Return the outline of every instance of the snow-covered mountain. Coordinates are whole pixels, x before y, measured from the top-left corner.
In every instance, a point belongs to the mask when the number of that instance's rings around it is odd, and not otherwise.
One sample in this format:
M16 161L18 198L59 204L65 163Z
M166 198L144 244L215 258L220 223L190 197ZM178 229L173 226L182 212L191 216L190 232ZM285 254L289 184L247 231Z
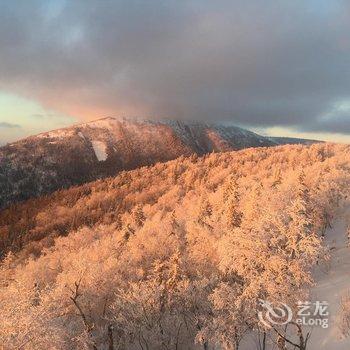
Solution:
M113 175L122 170L128 170L162 161L174 159L182 155L187 156L193 154L202 155L211 152L218 152L236 150L251 147L272 146L289 142L268 138L238 127L195 122L185 122L164 120L160 121L137 119L113 118L109 117L95 121L49 132L27 138L0 148L0 208L5 207L14 202L49 193L62 188Z

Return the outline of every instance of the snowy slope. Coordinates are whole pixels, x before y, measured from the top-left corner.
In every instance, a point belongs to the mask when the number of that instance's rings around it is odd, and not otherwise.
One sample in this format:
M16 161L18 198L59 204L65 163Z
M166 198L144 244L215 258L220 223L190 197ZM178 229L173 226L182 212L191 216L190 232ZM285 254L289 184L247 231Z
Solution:
M346 216L350 214L349 209L342 218L336 222L333 228L328 230L326 234L326 244L331 248L331 258L329 263L321 265L315 272L315 277L316 285L311 292L311 300L327 301L329 304L328 312L331 314L329 319L330 325L328 329L324 329L317 327L313 327L308 350L334 349L335 350L346 350L350 349L350 338L342 339L339 332L337 319L339 312L341 298L350 291L350 249L348 245L346 233L347 220Z
M350 350L350 337L346 338L342 337L339 328L339 320L338 322L341 298L350 292L350 248L347 241L346 230L350 217L350 208L334 223L333 227L327 230L324 244L330 248L330 260L317 266L313 274L315 285L310 291L308 300L312 304L318 301L326 301L329 305L327 309L329 313L328 321L329 323L329 328L323 328L319 326L309 327L303 326L303 332L305 336L309 331L311 335L308 343L307 350ZM259 349L259 343L257 334L253 332L244 338L240 345L240 350L255 350ZM269 341L265 350L277 350L275 343ZM292 345L287 345L287 349L293 349Z

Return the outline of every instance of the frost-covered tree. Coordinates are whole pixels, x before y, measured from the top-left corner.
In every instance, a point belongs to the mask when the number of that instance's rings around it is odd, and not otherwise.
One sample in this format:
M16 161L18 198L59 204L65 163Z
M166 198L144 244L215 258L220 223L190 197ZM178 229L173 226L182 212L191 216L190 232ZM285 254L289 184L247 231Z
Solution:
M260 335L265 345L276 342L282 347L289 344L282 329L265 329L256 317L260 299L287 303L293 307L298 299L305 295L312 280L311 269L324 252L322 232L337 214L336 210L348 194L350 153L348 146L319 144L311 147L291 146L209 155L203 158L181 159L121 174L116 177L59 192L49 197L36 199L0 213L1 249L4 255L11 248L13 252L3 257L0 270L0 342L7 349L136 349L238 349L248 334Z

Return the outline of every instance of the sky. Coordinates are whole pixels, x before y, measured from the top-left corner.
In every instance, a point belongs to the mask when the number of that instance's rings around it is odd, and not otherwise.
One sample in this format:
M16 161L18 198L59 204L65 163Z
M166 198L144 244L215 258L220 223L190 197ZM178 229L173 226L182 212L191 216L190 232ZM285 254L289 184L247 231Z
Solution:
M0 144L13 141L29 135L107 116L128 116L229 122L264 134L313 138L341 142L350 142L350 1L342 0L186 0L113 0L0 0Z

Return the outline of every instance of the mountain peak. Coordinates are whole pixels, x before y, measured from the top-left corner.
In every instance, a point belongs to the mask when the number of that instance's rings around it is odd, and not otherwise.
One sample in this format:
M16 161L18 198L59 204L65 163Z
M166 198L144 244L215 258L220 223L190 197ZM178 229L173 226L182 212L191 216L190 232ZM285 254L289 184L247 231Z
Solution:
M234 151L249 147L275 146L283 143L241 128L217 123L196 122L171 120L158 120L139 118L115 117L107 117L96 120L36 135L0 148L0 207L4 207L14 202L49 193L61 188L65 188L97 179L115 175L120 171L134 169L138 167L171 160L183 155L188 156L193 154L202 155L212 152Z

